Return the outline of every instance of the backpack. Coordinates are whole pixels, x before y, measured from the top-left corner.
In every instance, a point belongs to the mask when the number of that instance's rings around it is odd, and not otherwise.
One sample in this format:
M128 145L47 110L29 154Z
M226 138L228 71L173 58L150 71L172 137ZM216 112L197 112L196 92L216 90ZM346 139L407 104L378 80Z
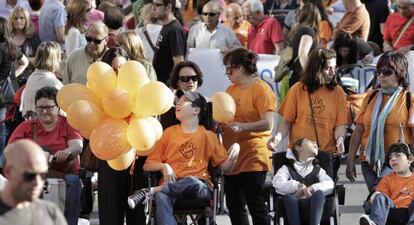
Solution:
M280 58L278 64L274 69L275 73L274 81L276 82L280 82L284 77L289 76L290 76L292 72L291 65L298 60L298 55L292 62L293 56L293 50L292 45L291 47L289 43L288 44L280 53Z

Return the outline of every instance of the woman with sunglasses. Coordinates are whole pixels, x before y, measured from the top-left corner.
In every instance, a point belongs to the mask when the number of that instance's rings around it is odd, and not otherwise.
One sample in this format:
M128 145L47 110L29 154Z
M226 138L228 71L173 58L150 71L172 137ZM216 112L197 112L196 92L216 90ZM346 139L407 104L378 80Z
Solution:
M47 86L51 86L59 89L63 86L62 82L58 79L56 74L59 72L61 59L61 49L59 44L55 42L43 42L38 48L35 57L34 65L36 69L30 76L28 79L22 95L22 115L26 118L32 118L36 117L35 98L36 92L43 87Z
M408 83L407 78L408 72L408 62L404 54L397 52L387 52L382 55L377 64L377 78L379 83L376 89L367 93L364 99L358 115L355 120L356 126L352 134L348 157L346 172L347 177L351 182L355 181L356 174L355 167L355 158L356 152L360 149L361 168L369 193L373 192L378 181L378 174L381 173L381 177L387 175L387 170L381 170L382 165L385 163L385 156L390 145L399 141L404 141L409 144L414 144L414 113L413 109L414 103L414 95L408 93ZM401 140L400 135L405 139Z
M9 139L9 144L21 139L31 139L48 151L53 157L50 167L48 176L52 178L60 178L64 179L66 184L65 205L64 215L69 225L77 225L80 209L80 199L81 183L79 177L79 173L80 165L79 158L83 145L82 138L79 132L70 126L65 117L59 114L60 109L57 104L56 97L58 91L55 87L45 86L37 91L33 99L35 109L37 113L37 118L25 121L16 128ZM56 45L60 48L57 42Z
M177 64L173 69L170 76L170 84L171 88L175 90L176 96L176 103L179 98L177 95L183 92L187 92L189 91L193 92L197 90L202 85L203 81L203 75L198 65L191 61L182 61ZM172 107L169 111L161 116L161 123L165 129L173 125L179 124L179 122L176 118L175 113L175 107Z
M249 224L246 209L245 210L246 202L254 225L264 225L269 224L269 218L265 202L265 198L263 190L267 172L271 169L271 153L266 146L266 140L271 137L271 132L274 122L274 113L276 109L276 97L270 86L259 78L257 72L257 65L258 55L250 51L243 48L238 48L226 54L223 59L223 63L226 68L226 73L232 84L227 88L226 92L233 97L236 103L236 113L233 123L223 126L223 136L224 146L228 149L232 143L240 143L240 155L231 173L225 176L225 189L227 205L232 224Z
M66 58L76 49L84 47L87 43L85 37L86 30L84 25L87 20L89 16L89 12L91 11L92 7L88 1L82 0L70 0L67 5L67 21L65 27L65 42Z

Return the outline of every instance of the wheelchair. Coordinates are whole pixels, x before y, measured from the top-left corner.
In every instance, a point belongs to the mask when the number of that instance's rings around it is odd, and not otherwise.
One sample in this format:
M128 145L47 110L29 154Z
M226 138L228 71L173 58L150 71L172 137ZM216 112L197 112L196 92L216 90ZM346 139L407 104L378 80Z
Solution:
M213 168L209 165L209 170L212 180L212 198L209 203L206 203L200 199L176 199L173 209L173 213L178 225L216 225L216 215L223 210L222 205L224 194L223 188L224 172L219 168ZM146 224L151 225L156 224L155 217L156 208L155 201L151 197L145 206ZM161 172L147 172L143 175L147 176L149 187L153 186L157 186L161 176Z
M321 224L339 225L340 223L339 205L344 205L345 193L345 189L344 185L335 185L333 193L327 196L326 195L326 199ZM273 219L274 224L283 225L287 225L289 224L286 218L286 213L284 209L282 198L283 196L276 193L271 183L267 183L266 186L269 196L268 204L269 210ZM332 179L333 173L332 156L328 153L323 152L319 152L317 158L318 163L326 172ZM275 174L283 165L290 163L286 156L286 152L279 152L273 154L272 158L274 171ZM301 216L303 225L308 223L307 219L309 216L303 214L309 211L309 206L305 204L300 205Z

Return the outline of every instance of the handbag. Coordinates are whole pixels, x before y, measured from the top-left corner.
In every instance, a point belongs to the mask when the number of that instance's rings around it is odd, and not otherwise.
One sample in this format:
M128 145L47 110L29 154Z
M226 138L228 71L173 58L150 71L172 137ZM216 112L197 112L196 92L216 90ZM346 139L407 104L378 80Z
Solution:
M4 105L3 106L11 103L14 102L14 97L16 93L16 91L18 87L17 83L15 82L15 78L14 73L12 73L14 65L14 62L12 62L9 73L6 79L1 80L0 83L0 105Z
M276 82L280 82L284 77L289 76L293 73L293 70L289 67L298 60L298 57L295 58L292 63L293 53L293 49L289 44L281 51L280 56L280 58L278 63L274 69L275 73L274 81Z
M81 156L80 164L82 168L84 168L89 171L95 172L99 171L98 170L99 159L92 153L89 142L86 146L86 147Z

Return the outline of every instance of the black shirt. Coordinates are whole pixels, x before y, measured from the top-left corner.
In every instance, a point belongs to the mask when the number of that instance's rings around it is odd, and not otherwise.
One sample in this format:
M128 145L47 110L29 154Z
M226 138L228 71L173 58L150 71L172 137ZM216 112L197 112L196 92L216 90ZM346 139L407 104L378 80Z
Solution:
M173 57L178 56L185 56L186 48L186 39L185 34L181 25L176 19L163 26L159 34L155 49L153 61L153 66L156 72L158 80L166 84L169 79L172 70L174 65Z
M381 23L385 23L387 18L389 14L389 11L386 0L363 0L362 2L364 3L370 17L370 30L368 38L368 41L372 41L379 45L379 46L382 50L383 44L383 35L381 34L380 25Z

